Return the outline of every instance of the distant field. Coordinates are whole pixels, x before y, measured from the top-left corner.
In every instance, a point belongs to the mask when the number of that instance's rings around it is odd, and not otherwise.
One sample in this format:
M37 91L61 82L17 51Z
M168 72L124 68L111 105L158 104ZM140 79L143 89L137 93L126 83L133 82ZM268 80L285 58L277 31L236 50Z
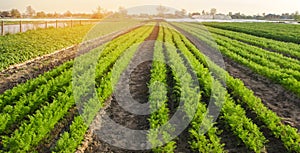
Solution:
M300 44L300 26L298 25L287 24L277 23L204 23L204 25L224 29L240 32L241 32L257 36L264 37L276 40L287 42L291 42L295 43Z
M135 24L138 22L119 22L119 24L115 24L114 22L102 22L97 24L93 31L89 33L94 25L87 25L71 27L62 28L54 29L56 28L43 29L28 31L24 33L13 34L13 35L0 36L0 54L1 52L0 61L0 71L6 68L10 65L15 64L43 55L77 44L78 44L88 39L93 39L127 27Z

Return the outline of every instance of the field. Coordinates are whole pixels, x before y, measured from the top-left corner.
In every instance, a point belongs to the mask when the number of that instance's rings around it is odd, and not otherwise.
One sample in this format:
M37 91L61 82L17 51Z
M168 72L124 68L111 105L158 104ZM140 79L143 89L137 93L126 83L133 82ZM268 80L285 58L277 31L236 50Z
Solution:
M168 152L266 152L270 153L285 152L300 152L300 48L299 25L289 25L274 23L206 23L148 21L114 22L101 22L94 27L87 25L55 29L51 28L4 36L0 36L0 139L0 152L77 152L160 152L164 153Z

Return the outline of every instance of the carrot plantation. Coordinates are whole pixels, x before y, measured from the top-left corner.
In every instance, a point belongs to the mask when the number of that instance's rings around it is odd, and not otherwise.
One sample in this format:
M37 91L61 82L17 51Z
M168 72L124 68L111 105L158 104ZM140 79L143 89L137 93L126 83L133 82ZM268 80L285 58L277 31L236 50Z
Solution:
M27 152L62 152L66 153L93 152L143 152L147 153L198 152L204 153L245 152L265 153L278 152L300 152L300 62L299 25L288 25L276 23L220 23L168 22L160 20L142 21L135 20L131 22L101 22L96 25L87 25L55 29L51 28L11 35L0 36L0 122L0 152L22 153ZM140 130L143 135L137 135ZM63 49L72 46L72 49Z

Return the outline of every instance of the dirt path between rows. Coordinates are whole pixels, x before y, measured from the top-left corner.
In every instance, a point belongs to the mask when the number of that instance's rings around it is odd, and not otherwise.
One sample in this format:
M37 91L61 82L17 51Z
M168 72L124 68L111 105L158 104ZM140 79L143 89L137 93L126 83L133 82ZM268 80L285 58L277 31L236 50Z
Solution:
M255 95L259 97L266 106L273 111L280 117L281 117L284 124L287 124L299 129L300 127L300 99L296 95L285 89L280 85L274 83L268 79L255 73L250 69L242 65L236 63L227 57L222 57L224 58L218 60L217 63L221 63L221 66L224 66L231 76L241 79L244 82L245 86L253 91ZM255 115L251 114L248 109L247 116L251 118L263 129L262 131L266 137L270 141L266 144L266 148L268 152L275 152L286 151L281 141L273 136L269 130L264 127L263 123L257 122L257 119L255 119ZM206 55L215 59L214 54L208 47L205 43L200 41L194 36L178 28L178 30L182 33L200 50ZM233 148L226 148L229 146L225 146L225 148L231 152L235 152ZM223 64L219 60L224 60ZM225 145L228 142L224 141Z
M279 84L275 84L266 78L255 73L250 69L239 64L227 58L224 58L226 65L227 70L233 77L241 79L248 88L254 91L254 94L262 99L263 102L268 108L277 113L277 115L281 117L283 122L292 126L300 130L300 99L294 94L285 89L281 86Z
M247 87L253 91L256 96L260 97L262 101L268 108L277 113L277 115L281 117L283 122L292 126L300 130L300 98L280 85L274 83L265 77L255 73L251 69L237 63L227 57L223 57L222 59L225 66L224 68L228 71L231 76L241 79ZM181 30L187 37L193 43L206 55L209 57L213 57L213 59L216 59L214 52L210 51L213 49L207 49L208 47L207 45L199 40L194 36L188 33Z
M137 25L137 26L112 33L86 42L76 45L45 55L38 57L20 64L13 65L6 69L0 72L0 94L7 90L12 88L17 85L25 82L30 79L36 78L39 75L51 70L60 65L74 58L80 54L87 52L107 42L133 30L141 26L142 25ZM80 53L77 52L80 50Z
M107 106L100 111L91 125L86 135L82 146L76 151L78 152L95 153L93 152L109 153L150 152L150 150L145 150L141 149L137 150L130 149L126 149L126 147L133 148L146 148L147 144L147 133L143 136L133 134L130 132L122 131L122 129L117 127L117 125L132 130L149 130L150 126L148 119L150 115L138 115L123 108L124 103L127 108L135 109L136 105L132 103L133 99L137 103L144 105L144 109L149 111L148 98L149 94L147 85L150 80L151 73L150 72L152 63L154 44L160 29L157 24L150 36L139 46L138 50L131 61L128 67L122 75L114 93L109 101L107 101L106 105ZM104 116L114 123L109 122ZM129 94L132 99L126 95L124 94ZM112 141L102 141L104 140L114 140ZM129 138L131 139L124 139Z

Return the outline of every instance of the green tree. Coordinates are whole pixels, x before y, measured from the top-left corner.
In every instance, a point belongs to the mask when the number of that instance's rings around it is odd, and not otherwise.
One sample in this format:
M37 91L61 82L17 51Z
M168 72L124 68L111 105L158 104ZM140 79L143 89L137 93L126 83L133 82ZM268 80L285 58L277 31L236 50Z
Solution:
M296 21L300 21L300 16L299 11L296 11L294 17L294 18Z
M156 8L156 9L158 13L159 18L160 17L164 17L165 13L169 11L169 9L161 5Z
M10 11L11 17L16 18L20 18L21 16L21 14L18 9L13 9Z
M100 19L104 17L103 13L104 9L99 6L98 6L94 12L93 10L93 13L92 18L96 19Z
M211 15L215 16L217 12L218 11L214 8L213 7L210 11L210 15Z
M10 16L10 12L8 11L3 11L2 13L1 11L1 16L4 17L9 17Z
M66 17L72 17L72 13L69 11L65 12L63 15Z
M35 15L35 11L30 5L26 7L26 13L28 16L29 17L33 17Z
M43 18L47 16L45 12L41 11L42 12L37 12L36 15L36 17L41 18Z

